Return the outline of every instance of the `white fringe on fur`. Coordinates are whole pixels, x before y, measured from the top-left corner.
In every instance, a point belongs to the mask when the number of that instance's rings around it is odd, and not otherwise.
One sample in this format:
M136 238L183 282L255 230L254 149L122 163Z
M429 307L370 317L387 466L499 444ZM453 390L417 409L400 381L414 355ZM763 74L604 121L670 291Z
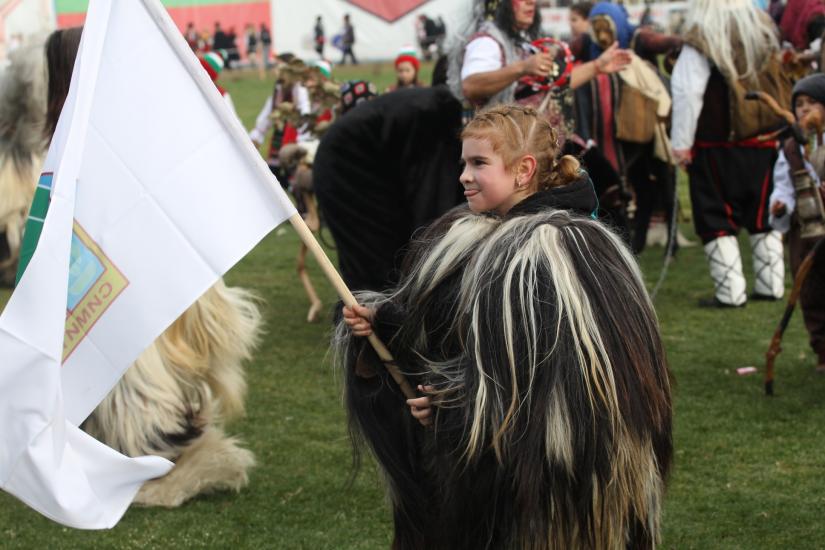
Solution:
M400 364L417 384L431 385L429 395L434 408L433 429L423 430L403 409L403 401L383 388L391 383L377 361L340 322L336 336L336 360L347 377L345 398L356 443L363 436L387 475L396 527L395 548L521 548L528 549L585 548L655 548L659 540L661 504L672 457L672 409L670 380L656 316L635 260L618 236L593 220L550 209L533 214L498 218L469 214L437 220L413 257L399 287L391 294L358 294L359 303L376 308L376 331L395 329L387 343Z
M171 472L162 478L148 482L141 488L134 501L135 504L145 506L177 507L195 496L225 490L238 491L248 484L248 470L255 465L254 455L249 451L239 446L237 438L226 436L220 428L210 426L201 436L185 449Z

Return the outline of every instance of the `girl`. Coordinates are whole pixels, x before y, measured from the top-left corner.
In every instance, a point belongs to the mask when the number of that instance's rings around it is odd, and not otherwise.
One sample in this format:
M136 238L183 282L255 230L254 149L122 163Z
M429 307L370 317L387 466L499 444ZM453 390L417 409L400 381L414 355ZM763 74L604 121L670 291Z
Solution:
M468 204L446 213L411 244L400 285L390 293L360 295L367 307L348 308L338 331L338 359L346 373L346 400L355 441L366 441L386 473L395 517L395 548L652 548L657 540L662 495L672 455L670 381L656 319L633 258L615 235L589 216L596 206L591 184L572 158L557 159L557 133L530 108L503 106L479 114L464 130L462 160L467 164L461 178ZM409 402L421 424L406 412L401 395L371 351L359 337L374 329L390 348L402 369L427 395Z
M397 80L395 84L388 87L386 91L389 92L404 88L421 86L418 77L420 66L420 62L414 50L410 48L401 50L394 63Z

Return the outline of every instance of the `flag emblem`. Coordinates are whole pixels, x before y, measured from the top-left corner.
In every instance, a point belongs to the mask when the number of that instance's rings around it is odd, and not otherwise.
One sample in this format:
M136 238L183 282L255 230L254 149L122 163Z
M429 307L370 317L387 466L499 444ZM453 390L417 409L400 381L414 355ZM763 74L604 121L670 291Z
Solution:
M63 351L63 362L67 359L102 315L128 285L128 281L83 229L75 220L72 233L67 308L67 315Z

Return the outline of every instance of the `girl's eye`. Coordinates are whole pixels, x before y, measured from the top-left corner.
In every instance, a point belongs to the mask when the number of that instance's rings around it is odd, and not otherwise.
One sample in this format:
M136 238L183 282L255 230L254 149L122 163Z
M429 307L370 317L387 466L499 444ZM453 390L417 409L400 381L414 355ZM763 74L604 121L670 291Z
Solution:
M473 165L476 166L482 166L485 164L487 164L482 160L477 159L473 161Z

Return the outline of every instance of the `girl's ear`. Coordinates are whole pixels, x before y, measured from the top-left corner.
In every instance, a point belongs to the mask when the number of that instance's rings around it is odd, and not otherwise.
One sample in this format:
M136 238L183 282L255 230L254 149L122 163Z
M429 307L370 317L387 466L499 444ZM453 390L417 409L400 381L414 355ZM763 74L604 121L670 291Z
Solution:
M523 186L532 180L536 172L537 166L537 159L532 155L527 154L523 156L518 162L516 166L516 180L519 184L519 186Z

